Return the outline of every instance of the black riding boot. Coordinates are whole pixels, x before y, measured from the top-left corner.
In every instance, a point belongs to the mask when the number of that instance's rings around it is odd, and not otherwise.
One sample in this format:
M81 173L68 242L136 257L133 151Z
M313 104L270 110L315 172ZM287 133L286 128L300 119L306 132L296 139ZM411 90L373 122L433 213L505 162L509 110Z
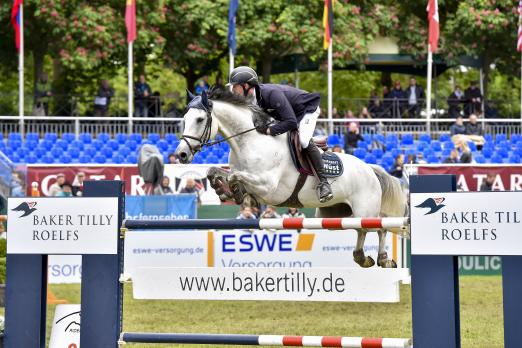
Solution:
M324 165L321 153L313 141L311 140L308 147L302 150L307 154L310 159L313 166L316 172L320 182L318 186L319 200L322 203L326 202L332 199L333 195L330 185L325 176L324 171Z

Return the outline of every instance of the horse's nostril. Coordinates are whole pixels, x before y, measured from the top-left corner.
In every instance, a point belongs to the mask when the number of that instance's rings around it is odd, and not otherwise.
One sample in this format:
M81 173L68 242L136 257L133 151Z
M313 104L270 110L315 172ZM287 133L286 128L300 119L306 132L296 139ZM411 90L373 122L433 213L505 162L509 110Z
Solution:
M186 159L187 157L187 153L183 152L180 153L180 158L182 159Z

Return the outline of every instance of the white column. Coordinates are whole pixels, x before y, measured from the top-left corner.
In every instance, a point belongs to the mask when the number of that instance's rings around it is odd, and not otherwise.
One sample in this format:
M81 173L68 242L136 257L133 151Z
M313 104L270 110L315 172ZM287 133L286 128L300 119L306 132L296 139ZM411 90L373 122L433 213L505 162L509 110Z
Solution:
M20 21L19 25L20 29L20 37L19 60L19 65L18 69L19 75L19 82L18 80L19 88L19 122L20 132L24 137L24 26L23 5L20 5L20 12L19 17L20 15Z
M129 42L128 45L128 134L132 133L133 129L133 104L134 100L133 91L133 42Z
M328 113L329 127L328 125L329 134L333 134L333 124L332 119L333 119L332 115L333 105L333 80L332 69L333 71L332 62L332 54L333 40L333 36L330 40L330 43L328 49L328 73L327 71L328 77Z
M427 132L429 133L431 129L431 95L432 75L432 71L433 55L431 51L431 45L429 45L428 48L428 52L427 73L427 83L426 104L427 122L426 124L427 128Z
M484 118L485 118L485 105L484 86L484 72L482 68L481 67L479 71L480 75L480 89L482 97L481 100L481 105Z
M231 73L234 68L234 63L235 65L234 59L235 59L234 55L231 48L230 50L229 48L229 74Z

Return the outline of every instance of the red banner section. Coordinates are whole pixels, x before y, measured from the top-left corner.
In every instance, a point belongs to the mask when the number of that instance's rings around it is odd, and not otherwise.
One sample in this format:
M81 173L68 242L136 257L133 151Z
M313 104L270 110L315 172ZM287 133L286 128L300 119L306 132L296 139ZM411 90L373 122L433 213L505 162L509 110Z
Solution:
M457 186L460 190L467 191L478 191L486 179L487 174L494 173L496 176L492 189L496 191L517 191L522 190L522 165L503 165L481 166L421 166L418 167L418 174L457 174Z
M34 182L38 183L38 188L41 196L48 196L50 186L56 181L57 174L62 173L66 176L66 182L73 183L77 173L81 172L85 173L85 180L124 180L126 187L126 193L133 195L144 195L143 187L144 183L143 179L139 176L137 166L133 165L129 166L98 166L94 165L84 166L35 166L27 165L27 195L31 196L31 184Z

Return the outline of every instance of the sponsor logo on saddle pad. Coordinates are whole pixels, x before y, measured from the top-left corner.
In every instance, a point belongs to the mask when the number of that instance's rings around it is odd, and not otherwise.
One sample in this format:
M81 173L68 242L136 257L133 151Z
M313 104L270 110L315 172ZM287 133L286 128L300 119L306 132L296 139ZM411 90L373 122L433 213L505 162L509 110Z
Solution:
M344 170L342 162L339 157L335 154L330 152L324 152L322 155L323 160L324 164L325 176L328 177L332 178L334 177L338 177L342 175Z

